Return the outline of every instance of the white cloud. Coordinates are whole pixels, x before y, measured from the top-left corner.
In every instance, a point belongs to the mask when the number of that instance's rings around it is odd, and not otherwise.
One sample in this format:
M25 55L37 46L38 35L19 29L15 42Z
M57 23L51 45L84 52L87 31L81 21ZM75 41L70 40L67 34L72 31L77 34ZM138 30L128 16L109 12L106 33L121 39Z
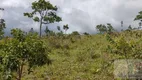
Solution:
M58 6L59 10L57 13L63 18L63 21L58 24L59 23L49 25L54 29L55 29L56 25L70 24L69 25L70 27L69 32L77 30L81 32L82 32L86 31L91 33L96 32L95 27L95 26L99 24L112 23L112 24L115 28L119 29L120 25L120 21L124 20L124 24L126 27L131 24L133 25L137 23L133 21L133 20L138 13L140 10L141 12L142 4L141 6L142 0L50 0L51 3ZM28 17L23 17L23 13L31 10L30 7L32 2L36 0L2 0L0 4L0 7L2 7L6 9L3 17L6 18L8 26L9 26L13 25L22 27L26 26L28 26L24 28L29 28L33 27L36 29L38 29L38 27L36 23L32 22L32 20L27 18ZM22 21L26 23L27 24L23 24L19 22Z
M29 2L34 1L32 0L2 0L1 2L1 6L4 7L8 7L15 8L15 7L28 8L29 6Z

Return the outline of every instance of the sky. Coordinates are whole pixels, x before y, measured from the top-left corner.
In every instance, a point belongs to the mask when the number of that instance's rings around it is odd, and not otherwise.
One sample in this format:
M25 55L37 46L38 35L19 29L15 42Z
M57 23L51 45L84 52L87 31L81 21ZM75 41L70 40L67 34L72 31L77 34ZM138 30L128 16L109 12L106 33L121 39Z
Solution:
M66 24L70 25L69 26L69 30L66 32L70 33L73 31L77 31L81 33L85 32L92 33L96 33L97 31L95 27L99 24L104 24L111 23L114 28L118 30L121 30L120 23L122 21L124 22L124 26L125 30L129 25L132 25L132 27L137 27L138 25L138 21L134 21L135 16L139 13L138 12L142 10L142 4L141 6L142 0L47 0L50 1L54 6L55 4L58 8L57 15L58 15L63 18L62 19L63 21L58 23L50 24L46 25L52 30L57 31L57 26L61 26L61 27ZM35 31L39 31L39 24L33 21L32 20L32 19L25 17L23 15L24 12L31 12L31 3L36 0L0 0L0 7L4 8L5 10L4 12L0 11L0 18L4 18L6 22L6 34L9 34L11 29L14 28L20 28L23 30L28 31L32 28L34 28ZM41 29L43 30L46 28L44 27Z

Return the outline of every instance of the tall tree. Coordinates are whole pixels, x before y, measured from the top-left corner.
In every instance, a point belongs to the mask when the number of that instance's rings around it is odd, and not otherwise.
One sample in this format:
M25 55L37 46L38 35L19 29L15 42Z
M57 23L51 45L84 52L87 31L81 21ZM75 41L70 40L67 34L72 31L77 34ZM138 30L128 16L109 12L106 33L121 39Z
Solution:
M121 21L121 27L122 27L121 31L123 31L123 21Z
M108 33L110 33L114 31L115 31L115 30L110 23L107 23Z
M58 8L57 7L52 5L49 1L43 0L40 0L33 2L31 8L32 6L32 10L34 10L30 13L24 13L24 16L26 16L33 19L35 22L39 22L40 24L40 38L41 36L42 32L41 34L41 29L43 25L43 24L47 24L56 22L60 22L62 19L58 16L57 16L56 12Z
M140 20L138 29L141 28L142 24L142 11L140 11L138 15L135 17L134 22L136 20Z
M66 31L69 29L68 24L67 24L63 26L64 31L65 29L65 33L66 35Z
M5 25L5 20L0 18L0 38L2 38L4 34L4 30L3 32L4 28L6 28ZM5 8L0 8L1 11L5 10L3 9Z
M100 33L104 33L107 32L107 27L105 25L101 24L99 25L98 26L97 24L96 29L100 31Z

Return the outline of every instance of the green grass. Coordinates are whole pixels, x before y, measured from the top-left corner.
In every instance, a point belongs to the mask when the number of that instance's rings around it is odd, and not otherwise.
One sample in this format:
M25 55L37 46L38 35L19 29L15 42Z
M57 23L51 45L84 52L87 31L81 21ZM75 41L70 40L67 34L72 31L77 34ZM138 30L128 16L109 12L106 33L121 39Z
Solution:
M57 37L53 36L47 37L45 38L44 36L43 40L47 49L47 53L52 61L52 64L48 65L45 65L41 67L36 67L32 70L35 71L30 74L27 74L27 72L24 73L23 76L22 80L116 80L118 79L114 79L113 71L113 64L112 60L123 58L123 56L116 54L110 53L107 49L108 45L110 44L106 39L106 34L98 34L94 35L91 35L87 36L81 35L80 37L78 36L70 36L70 37L66 35L65 37ZM127 40L138 40L139 38L140 37L136 37L135 34L131 35L131 32L123 32L119 35L127 36L126 39ZM137 31L136 33L141 33L141 31ZM112 35L112 38L118 38L119 36L117 37L113 37ZM135 33L135 32L136 31L132 32Z
M48 39L50 38L43 39L46 45L50 51L49 56L52 61L52 64L48 65L44 65L43 67L38 67L34 69L34 72L29 75L27 75L23 76L23 80L28 80L26 79L32 80L36 79L39 80L48 78L51 80L113 80L113 66L111 63L108 67L107 64L114 58L115 58L115 55L110 54L106 52L107 45L109 44L106 40L105 35L101 35L98 34L98 35L85 36L81 36L81 39L76 38L72 37L76 40L75 41L73 44L70 39L64 39L62 43L62 40L60 39L55 38L57 39L52 38L52 40ZM58 47L54 45L58 44L62 46L61 48L55 48ZM69 46L69 49L65 47L63 46L65 45ZM53 41L52 45L51 42L49 41ZM107 67L105 67L106 65ZM31 77L35 77L33 78Z

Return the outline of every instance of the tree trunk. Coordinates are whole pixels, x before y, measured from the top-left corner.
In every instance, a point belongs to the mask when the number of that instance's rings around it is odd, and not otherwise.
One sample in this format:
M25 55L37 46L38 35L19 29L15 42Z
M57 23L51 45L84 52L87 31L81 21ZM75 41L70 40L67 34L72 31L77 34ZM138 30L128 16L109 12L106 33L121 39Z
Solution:
M42 24L42 20L41 18L40 25L40 38L42 34L41 32Z
M24 66L23 63L20 67L19 65L18 76L17 80L21 80L22 77L23 67Z
M17 80L21 80L21 68L19 66L18 72L18 76Z

